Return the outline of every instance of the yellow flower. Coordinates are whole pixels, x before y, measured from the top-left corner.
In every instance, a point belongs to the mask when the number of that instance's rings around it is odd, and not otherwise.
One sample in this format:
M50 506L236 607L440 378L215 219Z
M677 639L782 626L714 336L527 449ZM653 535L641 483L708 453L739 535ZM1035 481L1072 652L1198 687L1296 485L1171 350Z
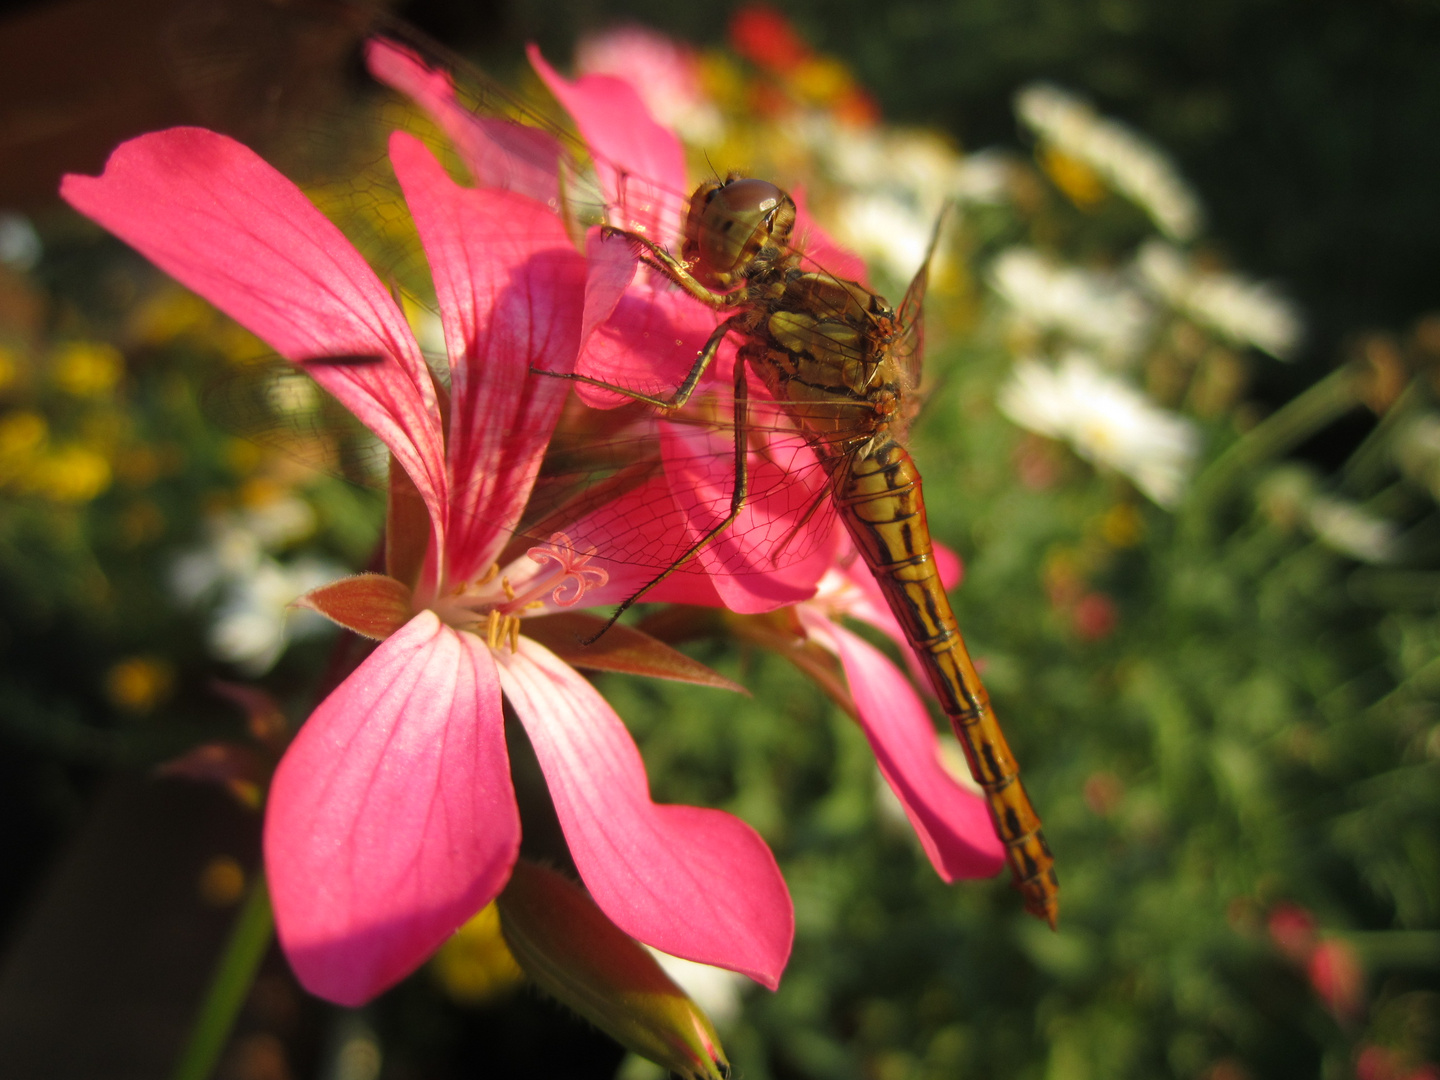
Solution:
M14 350L4 346L0 346L0 391L7 389L17 382L20 374L20 367L18 355Z
M106 457L85 447L72 445L60 449L35 463L28 476L26 486L38 494L57 502L79 503L90 501L109 488L112 478L111 467Z
M1047 144L1040 149L1040 163L1045 172L1062 192L1076 205L1082 209L1090 209L1106 197L1106 188L1098 174L1082 160L1071 156Z
M12 472L42 449L48 437L48 426L44 418L37 413L26 411L13 411L0 417L0 477Z
M1127 548L1136 545L1142 537L1144 532L1143 521L1139 512L1132 503L1116 503L1102 515L1099 525L1100 534L1106 543L1117 548Z
M522 974L502 936L497 907L492 902L461 927L439 950L432 963L432 971L452 998L464 1004L481 1004L495 999L521 982Z
M163 345L187 334L201 332L214 321L214 310L197 296L187 290L172 287L164 289L149 298L131 319L131 333L146 345Z
M54 382L63 391L77 397L102 397L113 391L124 372L124 359L119 350L109 344L94 342L75 342L61 347L54 356L52 369Z
M121 661L111 667L105 678L105 693L113 704L127 711L141 713L149 711L168 695L174 680L173 668L164 660L136 655Z

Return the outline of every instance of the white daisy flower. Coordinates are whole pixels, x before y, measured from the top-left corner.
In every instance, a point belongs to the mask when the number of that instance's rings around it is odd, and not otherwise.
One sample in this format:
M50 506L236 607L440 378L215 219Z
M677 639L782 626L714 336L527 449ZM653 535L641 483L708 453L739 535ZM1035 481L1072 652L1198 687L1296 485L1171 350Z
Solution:
M990 266L991 284L1012 309L1016 320L1040 330L1055 330L1093 348L1111 361L1127 361L1139 351L1149 332L1154 313L1135 291L1123 285L1116 276L1055 264L1031 248L1015 247L1002 252Z
M1166 235L1178 240L1189 240L1198 233L1203 218L1199 201L1164 153L1125 124L1100 116L1088 102L1053 85L1041 83L1025 87L1016 95L1015 108L1021 120L1059 151L1086 164L1119 193L1140 206Z
M1166 302L1234 343L1252 345L1279 359L1290 359L1302 335L1303 325L1293 306L1270 287L1234 274L1200 270L1180 249L1154 239L1142 246L1136 258L1136 269L1141 280Z
M1057 369L1036 360L1019 361L999 396L999 408L1016 423L1040 434L1069 442L1082 457L1125 473L1153 502L1170 508L1179 501L1201 443L1198 431L1190 420L1160 408L1133 386L1105 372L1087 354L1072 351Z

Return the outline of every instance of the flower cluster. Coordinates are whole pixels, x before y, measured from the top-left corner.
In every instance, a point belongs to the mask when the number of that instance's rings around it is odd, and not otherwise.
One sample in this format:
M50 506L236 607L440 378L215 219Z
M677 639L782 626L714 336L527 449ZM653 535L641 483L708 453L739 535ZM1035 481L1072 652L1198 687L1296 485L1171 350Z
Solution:
M575 249L555 208L556 154L520 155L489 119L461 112L445 76L389 42L372 42L368 58L378 77L412 96L446 128L481 187L458 186L422 142L398 132L389 153L432 272L448 362L447 380L437 385L403 310L340 232L290 183L243 146L203 129L175 128L123 144L99 178L67 177L64 197L227 313L312 377L368 427L393 457L385 574L364 574L310 591L303 603L380 644L313 713L279 763L268 796L265 854L281 942L304 985L339 1003L361 1003L409 973L462 923L502 892L515 863L520 832L502 724L501 696L520 719L546 778L574 863L596 905L625 933L672 955L734 969L774 987L787 959L794 922L785 885L763 840L740 820L718 811L653 803L640 757L617 714L563 659L564 644L525 632L537 617L629 596L704 535L728 499L710 465L713 436L686 424L659 425L664 472L644 482L566 505L545 543L512 544L568 395L571 371L608 384L674 383L716 324L716 314L647 275L637 280L629 248L592 232L585 255ZM935 734L916 695L879 654L819 612L801 617L805 632L838 654L882 768L945 879L994 873L1001 855L982 802L939 766ZM756 493L733 528L649 594L655 599L719 604L757 614L810 597L836 555L830 518L806 513L815 493L766 481L766 470L783 469L784 435L752 455ZM600 181L623 225L674 242L686 180L678 141L650 118L630 84L603 74L565 82L534 53L534 63L595 151ZM655 643L639 643L619 669L670 675L688 669ZM766 537L787 536L808 557L783 572L754 572ZM617 395L586 385L577 396L594 408L614 407ZM662 323L672 344L658 350L650 340ZM904 710L881 699L905 687ZM644 550L647 562L616 555Z
M1142 208L1168 236L1185 242L1195 237L1201 225L1202 213L1198 200L1163 153L1129 127L1098 115L1089 103L1050 83L1026 86L1015 97L1017 116L1053 149L1096 172L1108 184Z

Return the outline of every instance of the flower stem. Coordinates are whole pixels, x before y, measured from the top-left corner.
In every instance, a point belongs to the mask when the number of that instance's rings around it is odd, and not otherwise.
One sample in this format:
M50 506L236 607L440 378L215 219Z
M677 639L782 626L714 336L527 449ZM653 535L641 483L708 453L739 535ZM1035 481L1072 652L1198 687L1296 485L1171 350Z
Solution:
M214 1069L273 937L274 922L267 884L262 872L258 875L238 916L185 1048L172 1074L172 1080L208 1080Z
M1330 373L1253 428L1228 448L1197 477L1182 511L1183 526L1188 533L1208 520L1218 502L1249 469L1286 453L1347 412L1358 403L1358 375L1352 366L1346 365Z

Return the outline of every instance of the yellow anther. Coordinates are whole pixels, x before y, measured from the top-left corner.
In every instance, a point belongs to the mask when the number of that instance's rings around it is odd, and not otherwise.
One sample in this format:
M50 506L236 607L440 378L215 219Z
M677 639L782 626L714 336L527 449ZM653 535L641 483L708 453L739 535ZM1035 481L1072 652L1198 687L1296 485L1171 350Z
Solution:
M516 594L514 589L507 577L501 579L501 585L507 599L513 600Z
M498 647L501 620L497 611L493 609L487 613L486 636L487 643L491 649Z
M518 653L518 643L520 628L520 620L514 616L510 616L509 633L510 646L512 653Z
M476 586L483 586L494 580L499 573L500 569L498 563L493 563L476 582Z

